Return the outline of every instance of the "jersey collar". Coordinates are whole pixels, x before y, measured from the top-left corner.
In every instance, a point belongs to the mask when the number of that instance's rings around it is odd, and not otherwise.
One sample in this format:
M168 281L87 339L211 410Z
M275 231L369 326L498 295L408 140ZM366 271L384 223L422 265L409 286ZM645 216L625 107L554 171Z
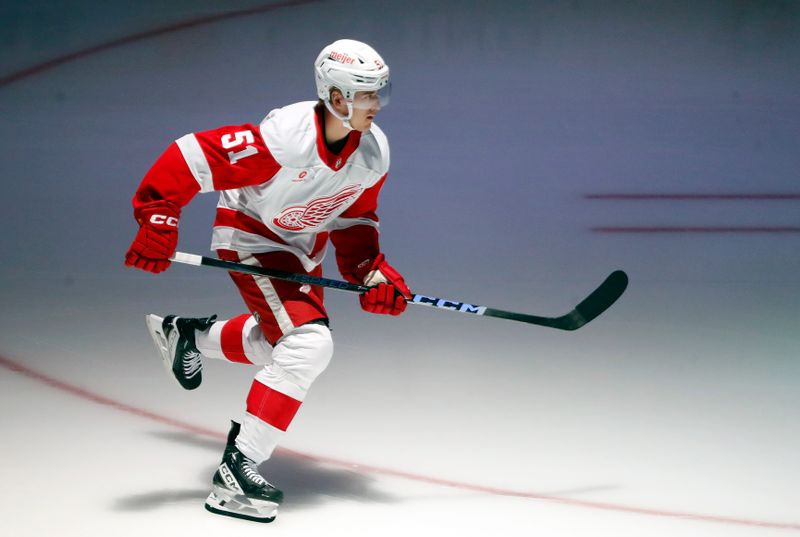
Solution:
M356 130L352 130L348 133L346 143L338 155L331 152L328 148L324 138L323 119L323 113L324 107L319 105L315 107L314 113L317 135L317 147L318 153L322 161L330 168L335 171L339 171L346 163L348 159L355 151L358 147L360 142L361 132Z

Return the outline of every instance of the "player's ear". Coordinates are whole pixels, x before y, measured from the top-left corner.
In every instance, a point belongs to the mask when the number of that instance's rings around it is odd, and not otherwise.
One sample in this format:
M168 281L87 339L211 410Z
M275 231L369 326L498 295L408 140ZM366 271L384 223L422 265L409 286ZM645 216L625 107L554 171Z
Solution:
M344 115L348 114L347 113L347 105L344 97L341 91L336 88L332 88L330 94L330 101L334 108L338 112Z

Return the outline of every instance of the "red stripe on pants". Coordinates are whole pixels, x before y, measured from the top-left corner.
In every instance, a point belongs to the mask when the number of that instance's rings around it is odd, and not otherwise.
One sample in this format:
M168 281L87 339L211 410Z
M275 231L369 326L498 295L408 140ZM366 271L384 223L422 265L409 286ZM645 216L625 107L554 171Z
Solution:
M243 332L246 321L250 318L250 314L243 314L226 322L221 331L221 344L222 350L227 359L233 362L248 364L253 364L247 357L244 352L243 337Z
M273 311L266 298L262 289L260 288L253 275L232 272L230 275L237 287L247 306L254 314L258 313L257 319L268 342L274 347L278 340L285 335L278 322Z
M323 287L303 285L297 282L290 282L273 279L268 279L294 327L319 319L327 319L328 316L324 306ZM248 308L255 316L267 341L274 347L285 334L278 322L264 292L259 286L254 275L230 272L231 277L238 288ZM310 272L306 271L297 257L288 252L273 252L253 255L262 266L290 272L322 276L322 267L318 266ZM231 250L217 249L220 259L237 262L242 261L239 253Z
M277 391L257 381L254 381L247 399L247 412L257 417L263 421L282 431L286 431L298 410L302 402Z

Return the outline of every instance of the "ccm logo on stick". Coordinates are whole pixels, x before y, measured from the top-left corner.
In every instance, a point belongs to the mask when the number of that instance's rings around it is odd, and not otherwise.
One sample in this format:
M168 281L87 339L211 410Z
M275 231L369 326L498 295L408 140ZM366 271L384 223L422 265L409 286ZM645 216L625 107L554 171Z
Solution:
M412 301L419 304L445 309L449 309L467 313L473 313L479 315L483 315L486 309L486 307L442 299L420 295L414 295Z
M178 227L178 219L174 217L168 217L164 215L152 215L150 219L150 223L158 225L165 225L173 227Z

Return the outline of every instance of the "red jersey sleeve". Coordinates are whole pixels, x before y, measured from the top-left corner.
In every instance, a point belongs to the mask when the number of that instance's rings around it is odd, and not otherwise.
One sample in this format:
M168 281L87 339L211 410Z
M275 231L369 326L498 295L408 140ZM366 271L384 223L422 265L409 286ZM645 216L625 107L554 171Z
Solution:
M380 253L377 210L378 196L387 176L385 174L377 184L364 191L354 204L339 216L337 223L338 228L330 233L330 238L335 248L338 268L343 277L349 282L361 284L369 271L374 260Z
M249 124L230 126L186 135L172 143L146 174L134 197L133 203L135 209L143 204L157 200L166 200L181 206L186 205L197 193L232 189L261 184L272 179L281 167L269 150L256 126Z

